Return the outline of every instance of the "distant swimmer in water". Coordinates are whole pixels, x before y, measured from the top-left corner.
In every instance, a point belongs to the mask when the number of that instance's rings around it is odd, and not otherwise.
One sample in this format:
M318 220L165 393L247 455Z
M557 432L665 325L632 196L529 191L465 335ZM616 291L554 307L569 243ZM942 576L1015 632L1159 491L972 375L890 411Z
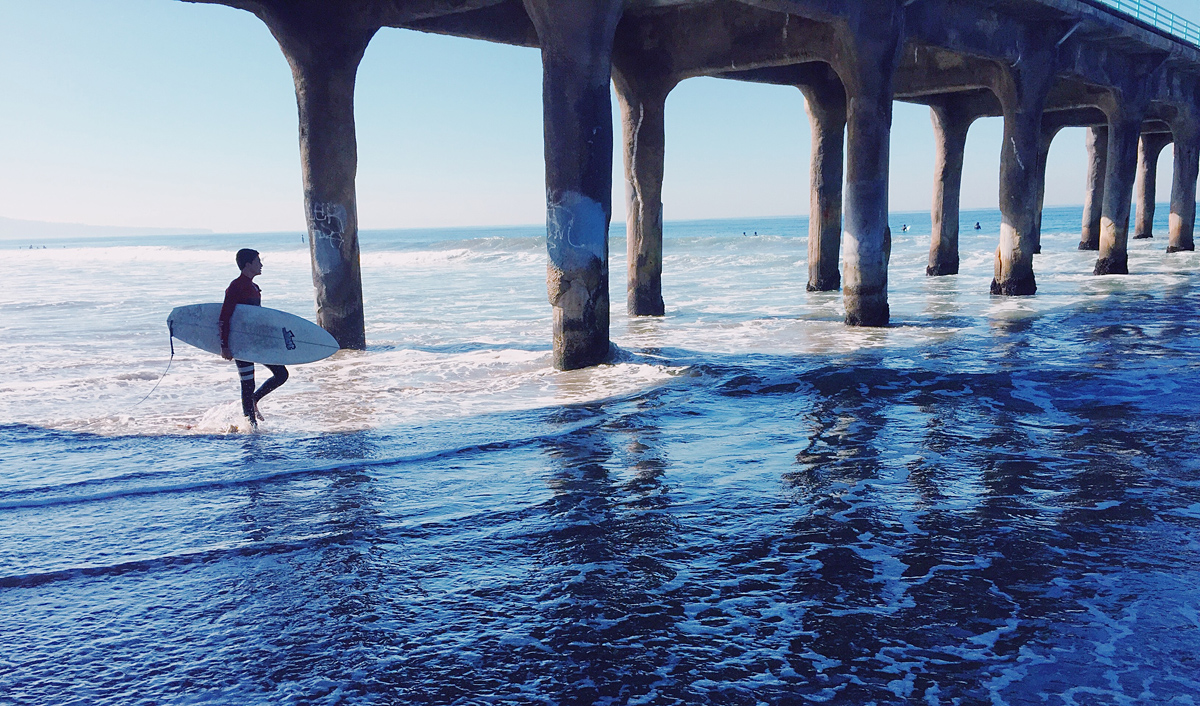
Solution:
M981 226L979 222L976 222L974 226L974 229L977 230L981 230Z
M906 224L902 224L902 229L901 227L902 232L906 232L909 230L909 226Z
M219 326L222 355L226 360L234 360L229 347L230 320L235 308L239 304L261 307L261 290L252 280L262 272L262 264L259 253L252 249L240 249L235 258L241 273L226 289L224 301L219 318ZM255 392L254 362L235 360L241 383L242 409L252 428L256 429L258 421L264 419L258 409L258 401L282 385L290 376L284 365L266 365L273 375Z

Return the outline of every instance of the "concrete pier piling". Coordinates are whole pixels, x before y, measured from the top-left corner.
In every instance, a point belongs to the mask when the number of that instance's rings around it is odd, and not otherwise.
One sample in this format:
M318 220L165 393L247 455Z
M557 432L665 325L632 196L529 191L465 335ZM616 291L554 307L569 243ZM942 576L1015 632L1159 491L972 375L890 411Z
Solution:
M317 323L331 333L342 348L365 349L365 327L359 253L355 181L357 165L357 149L354 116L354 91L357 69L369 42L380 26L363 13L324 3L264 3L255 10L276 38L292 70L298 106L301 166L316 306Z
M1106 124L1107 119L1098 108L1089 107L1048 111L1043 114L1042 125L1042 140L1039 152L1039 162L1037 168L1038 199L1034 230L1034 254L1041 253L1041 229L1048 155L1054 139L1063 128L1070 126L1088 127L1100 124Z
M553 365L562 370L576 369L601 363L609 355L609 304L608 229L611 218L612 112L610 87L613 38L624 7L624 0L525 0L524 6L538 34L543 66L543 102L547 203L548 297L553 309Z
M627 311L630 316L662 316L665 310L662 294L663 214L661 194L664 170L665 148L665 102L676 81L666 74L647 71L615 61L613 76L622 116L627 217Z
M1043 122L1041 143L1039 147L1038 160L1035 175L1038 190L1037 203L1032 236L1034 254L1041 254L1041 233L1042 215L1044 207L1045 185L1048 155L1054 138L1063 126L1052 124L1048 125L1044 117Z
M1034 238L1040 187L1037 178L1042 141L1043 111L1052 80L1053 57L1034 51L1035 47L1027 47L1023 64L1006 67L997 73L996 90L1004 111L1004 129L1001 153L999 203L1002 219L991 293L1001 295L1032 295L1037 291L1033 268Z
M1096 126L1088 129L1085 140L1088 156L1087 182L1086 186L1081 237L1078 250L1099 250L1102 214L1107 168L1108 146L1108 126Z
M1169 133L1143 133L1139 141L1137 175L1135 185L1136 216L1134 234L1134 239L1147 239L1153 237L1153 222L1155 210L1156 183L1158 158L1163 148L1172 141Z
M828 64L814 63L806 65L812 69L806 73L805 82L798 85L805 98L811 129L812 152L810 166L810 214L808 240L808 274L807 291L836 291L841 285L838 262L842 231L842 191L845 132L847 118L846 93L839 77Z
M1048 156L1054 139L1064 127L1093 127L1099 125L1107 126L1107 118L1098 107L1076 107L1046 111L1043 115L1042 124L1042 141L1039 152L1039 161L1037 169L1038 196L1034 235L1034 254L1041 253L1041 230ZM1100 199L1096 199L1096 232L1098 233ZM1107 151L1106 144L1104 150L1105 155Z
M1033 255L1038 255L1042 250L1042 211L1045 206L1046 190L1046 157L1050 157L1050 146L1058 132L1058 127L1046 127L1045 120L1042 120L1042 142L1038 147L1038 165L1033 177L1038 182L1038 202L1037 209L1033 215Z
M1109 115L1109 142L1098 259L1094 269L1095 275L1128 274L1127 242L1133 187L1137 171L1138 146L1145 106L1127 98L1106 111Z
M932 227L929 260L925 273L930 276L959 274L959 224L961 181L965 145L968 131L978 114L969 108L961 98L950 96L930 104L930 111L935 141L934 189L931 216Z
M850 25L854 30L840 35L845 50L839 53L836 69L845 87L847 102L847 145L842 260L843 297L846 324L858 326L886 326L891 318L887 297L887 279L892 237L888 224L888 197L889 155L894 73L898 57L900 24L899 7L891 2L864 2L857 10L859 14Z
M1194 251L1197 177L1200 170L1200 123L1195 119L1179 119L1171 124L1174 146L1174 162L1167 252Z

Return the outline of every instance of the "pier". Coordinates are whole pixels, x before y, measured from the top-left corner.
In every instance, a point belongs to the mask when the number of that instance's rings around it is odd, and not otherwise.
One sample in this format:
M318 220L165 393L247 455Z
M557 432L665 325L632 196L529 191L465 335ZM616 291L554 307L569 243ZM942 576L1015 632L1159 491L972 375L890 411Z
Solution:
M602 363L610 353L608 247L614 149L610 84L615 86L622 118L628 221L627 309L630 316L662 316L662 182L666 142L664 114L668 93L683 80L704 76L796 87L806 96L812 139L808 290L842 292L848 326L888 325L888 166L893 101L928 104L937 142L929 276L958 273L959 194L967 130L980 117L1003 117L999 198L1002 222L990 292L1001 297L1036 293L1033 255L1039 252L1046 158L1054 136L1065 127L1088 127L1089 171L1079 249L1097 251L1094 275L1127 274L1130 216L1136 192L1135 238L1151 237L1157 156L1170 143L1174 164L1166 253L1194 250L1197 173L1200 169L1200 30L1141 0L184 0L222 4L252 12L268 26L289 61L296 89L305 202L318 320L346 348L365 347L354 178L357 158L353 105L356 70L373 35L387 26L539 48L542 56L547 215L547 290L553 313L554 366L568 370Z

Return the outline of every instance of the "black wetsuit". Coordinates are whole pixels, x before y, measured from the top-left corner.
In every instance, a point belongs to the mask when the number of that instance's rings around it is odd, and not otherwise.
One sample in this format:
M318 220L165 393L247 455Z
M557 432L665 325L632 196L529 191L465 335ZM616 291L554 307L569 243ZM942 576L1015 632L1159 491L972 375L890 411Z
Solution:
M284 365L266 365L273 375L256 392L254 376L254 362L235 360L241 383L241 394L243 413L250 420L252 425L256 425L255 404L287 381L289 374ZM225 293L224 301L219 319L221 345L228 348L230 319L237 304L261 306L261 290L250 278L240 276L231 282Z

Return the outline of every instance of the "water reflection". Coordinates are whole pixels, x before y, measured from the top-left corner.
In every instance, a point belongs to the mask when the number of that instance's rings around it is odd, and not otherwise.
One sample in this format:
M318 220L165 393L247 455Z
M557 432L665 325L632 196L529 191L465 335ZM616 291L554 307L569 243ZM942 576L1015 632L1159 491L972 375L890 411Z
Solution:
M1181 283L1156 298L1125 296L1034 316L1003 313L945 344L820 358L761 355L715 356L668 350L690 373L651 391L598 404L463 420L416 430L294 437L45 440L45 430L5 428L3 457L36 468L38 450L55 443L63 484L52 493L86 495L50 509L33 503L0 516L9 563L122 564L0 586L0 631L17 635L17 648L0 655L17 676L0 674L0 687L46 704L67 685L89 685L97 703L169 700L174 693L231 703L524 703L1052 703L1080 687L1100 701L1185 702L1199 687L1188 656L1200 649L1195 551L1200 525L1196 420L1194 289ZM51 495L19 469L8 497L29 501ZM89 464L124 467L118 479L95 473L79 491L69 469ZM153 474L165 458L175 460L167 481ZM389 462L415 448L442 451ZM130 546L156 559L128 562Z
M533 540L542 548L543 559L557 567L550 570L556 581L547 588L553 609L533 635L560 656L554 665L557 700L562 703L593 703L599 699L626 699L630 689L640 692L661 678L647 654L663 647L682 608L658 595L661 588L677 576L669 557L677 530L661 480L667 461L660 447L653 414L645 411L655 403L650 399L639 401L628 414L610 415L603 427L581 431L542 445L552 469L547 481L555 496L547 508L547 530Z

